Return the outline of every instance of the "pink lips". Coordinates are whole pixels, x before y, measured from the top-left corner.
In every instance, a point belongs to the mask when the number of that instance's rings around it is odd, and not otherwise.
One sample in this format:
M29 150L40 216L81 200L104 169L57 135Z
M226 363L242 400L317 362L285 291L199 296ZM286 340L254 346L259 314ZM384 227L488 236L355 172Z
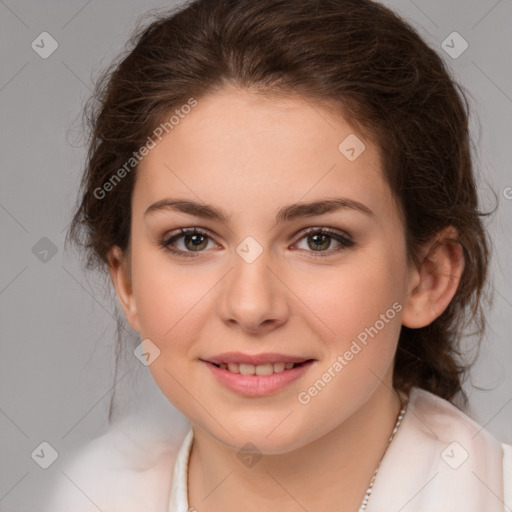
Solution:
M227 352L215 356L202 358L205 361L217 364L224 363L237 363L258 365L279 362L285 362L301 363L310 359L296 356L277 353L263 353L255 355L251 355L238 352Z
M314 362L314 360L300 357L274 353L267 353L255 355L250 355L239 353L231 352L212 357L208 357L208 360L202 360L207 366L220 383L236 393L246 396L262 396L274 393L282 389L292 382L300 378ZM236 363L258 365L278 362L301 363L293 368L269 375L243 375L239 373L233 373L225 369L220 368L215 364L228 363Z

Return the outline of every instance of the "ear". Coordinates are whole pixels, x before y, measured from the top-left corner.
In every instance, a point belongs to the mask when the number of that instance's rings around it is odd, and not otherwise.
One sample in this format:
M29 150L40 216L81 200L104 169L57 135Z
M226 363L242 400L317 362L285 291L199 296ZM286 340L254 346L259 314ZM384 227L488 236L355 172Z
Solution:
M130 269L129 271L130 263L128 256L117 246L113 246L108 254L109 270L110 275L116 291L117 296L120 302L127 320L130 325L135 331L140 332L137 315L136 304L134 298L131 282Z
M402 325L411 328L419 328L427 326L443 313L456 293L464 268L464 258L462 248L457 241L458 235L456 229L450 226L439 233L433 241L429 241L422 249L418 266L411 270L411 274L409 293L404 305L402 319Z

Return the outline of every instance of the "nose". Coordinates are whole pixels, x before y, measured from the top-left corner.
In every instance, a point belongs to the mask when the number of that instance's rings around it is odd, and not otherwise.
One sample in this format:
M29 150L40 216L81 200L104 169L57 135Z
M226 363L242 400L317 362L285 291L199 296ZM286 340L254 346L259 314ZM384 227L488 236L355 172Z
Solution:
M232 328L236 328L247 333L254 334L265 333L277 328L287 321L289 314L288 290L278 272L272 269L272 263L266 256L266 251L264 251L256 260L249 263L239 256L235 255L232 269L223 281L220 291L221 297L217 302L218 314L222 321Z

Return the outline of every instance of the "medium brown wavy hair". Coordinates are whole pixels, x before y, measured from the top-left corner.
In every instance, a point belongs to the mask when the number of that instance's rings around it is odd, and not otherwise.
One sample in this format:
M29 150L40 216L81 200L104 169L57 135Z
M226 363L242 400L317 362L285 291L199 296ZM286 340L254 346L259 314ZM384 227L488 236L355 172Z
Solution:
M298 94L307 99L339 107L339 112L380 148L385 177L392 190L403 216L409 260L418 264L418 249L447 226L455 227L466 263L456 294L444 312L428 326L416 330L402 326L394 366L393 387L408 392L415 385L450 401L460 392L466 405L468 399L461 386L465 373L474 362L464 364L460 342L471 323L480 345L485 326L482 307L488 263L488 242L479 211L468 126L469 104L463 88L453 80L441 57L423 41L414 28L387 7L369 0L195 0L157 14L149 23L138 27L122 53L100 77L84 112L89 136L87 162L81 183L78 201L66 239L74 242L86 258L86 268L108 272L107 252L115 245L127 252L130 235L130 204L137 171L136 167L114 186L105 200L95 194L144 144L158 125L191 97L199 101L205 95L218 91L228 84L269 96ZM118 348L122 345L118 315Z

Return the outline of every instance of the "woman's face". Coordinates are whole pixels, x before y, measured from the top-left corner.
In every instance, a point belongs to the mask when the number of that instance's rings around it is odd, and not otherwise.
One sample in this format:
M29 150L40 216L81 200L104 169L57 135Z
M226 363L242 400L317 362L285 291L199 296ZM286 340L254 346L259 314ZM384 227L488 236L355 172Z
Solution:
M138 331L150 356L149 370L165 396L197 427L235 449L250 441L263 453L280 453L295 449L332 431L369 400L379 386L392 387L392 366L401 324L401 309L410 289L411 276L407 263L404 231L391 191L384 180L378 149L360 135L342 118L302 98L266 99L249 92L230 88L201 100L140 163L132 200L131 237L131 289L125 310L131 326ZM195 208L163 206L161 202L178 200L196 204ZM283 369L283 362L310 361L291 369ZM169 253L162 244L179 234L169 246L180 254ZM212 365L213 360L233 363L226 369ZM179 228L196 228L201 232L181 235ZM224 220L198 212L222 212ZM331 200L330 207L306 205ZM250 366L250 361L268 364Z

